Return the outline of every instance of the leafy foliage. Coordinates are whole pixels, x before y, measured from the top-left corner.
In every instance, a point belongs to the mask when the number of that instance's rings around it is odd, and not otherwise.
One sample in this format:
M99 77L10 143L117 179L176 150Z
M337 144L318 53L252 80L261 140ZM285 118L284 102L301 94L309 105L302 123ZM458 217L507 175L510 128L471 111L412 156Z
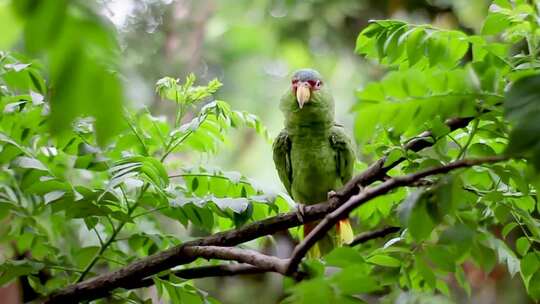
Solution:
M387 155L386 166L401 158L406 160L390 171L391 175L400 175L465 157L480 157L508 153L517 159L502 165L484 166L428 181L427 185L396 192L369 202L354 212L363 227L375 227L384 223L392 225L400 224L405 228L401 234L383 243L371 242L354 249L337 249L326 257L326 266L335 265L340 269L335 276L342 275L352 279L353 273L367 275L379 290L408 290L418 295L437 294L456 300L446 276L452 276L469 296L472 288L467 270L474 266L488 275L498 264L504 265L510 277L520 275L530 297L536 300L540 299L537 292L539 227L538 210L538 115L537 14L534 8L524 1L494 1L480 35L468 35L462 32L390 20L374 21L359 34L355 51L388 67L390 71L380 80L368 84L357 92L358 101L353 110L357 113L355 131L364 154ZM325 277L320 273L307 286L295 287L292 297L302 303L302 295L325 291L340 297L346 295L348 289L332 277ZM433 134L425 140L433 144L433 148L420 152L405 151L403 147L407 138L428 130ZM452 130L443 122L451 117L470 117L472 121L467 128ZM394 299L397 295L391 291L386 298ZM356 269L358 263L364 265L362 271ZM501 35L501 39L495 40L491 35ZM374 292L376 288L357 293Z
M108 146L98 146L93 116L80 118L74 123L71 131L55 137L50 136L48 127L51 119L49 98L31 89L22 94L14 87L24 84L29 73L33 73L44 83L40 70L24 62L22 57L13 53L3 53L1 107L4 113L0 120L0 131L2 170L0 188L1 216L11 224L4 229L6 243L15 242L16 246L9 246L9 254L15 256L31 256L30 260L8 261L2 265L2 284L8 283L19 276L27 276L36 292L46 294L57 288L82 279L99 265L114 268L139 256L145 256L182 242L180 236L161 233L164 216L188 228L195 227L206 230L225 229L273 214L287 207L282 197L265 194L249 179L236 172L225 172L200 168L191 170L181 159L169 157L180 153L184 155L210 154L218 151L218 146L227 140L227 131L232 128L249 127L264 136L268 134L257 117L251 114L232 110L226 102L212 99L220 84L216 79L207 86L194 87L195 77L190 76L184 85L174 81L180 99L176 121L171 125L165 120L153 116L145 109L137 113L127 111L125 115L125 128ZM174 288L175 292L202 299L207 297L190 284L184 282ZM169 298L174 299L177 295L167 287ZM159 80L157 86L158 91L163 91L163 81ZM192 113L194 118L184 124L186 116ZM46 269L47 280L38 279ZM182 173L169 175L174 171Z
M3 14L9 14L20 21L13 24L15 32L23 31L25 49L34 54L44 54L47 59L50 84L46 86L35 72L19 73L13 76L20 79L13 88L25 91L32 90L50 97L51 117L49 127L56 133L69 129L71 123L78 115L91 115L97 120L95 125L99 141L103 143L121 129L120 117L123 101L123 91L118 74L114 73L118 52L116 40L109 26L88 5L81 2L63 0L59 1L40 1L25 0L13 1L13 6L2 6ZM15 38L10 40L10 44L16 42ZM109 111L100 111L105 107ZM5 47L9 47L6 41Z

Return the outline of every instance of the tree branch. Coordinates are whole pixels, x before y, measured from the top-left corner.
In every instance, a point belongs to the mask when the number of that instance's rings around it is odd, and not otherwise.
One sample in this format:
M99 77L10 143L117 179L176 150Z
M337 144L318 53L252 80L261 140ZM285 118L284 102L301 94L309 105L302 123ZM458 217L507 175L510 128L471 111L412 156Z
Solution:
M405 160L405 158L400 158L394 162L385 166L384 165L388 156L384 156L376 161L360 174L355 177L344 186L336 195L347 200L352 196L358 193L358 185L365 186L379 180L384 180L388 172L389 171ZM437 140L431 131L426 131L412 138L404 145L404 149L417 152L433 145ZM475 117L466 117L464 118L456 118L448 119L445 123L451 132L458 129L466 127Z
M252 265L257 267L262 270L271 271L284 274L288 263L288 259L282 259L272 256L265 255L256 251L231 247L207 246L193 246L185 248L185 253L193 257L199 257L209 259L217 259L235 261Z
M173 272L173 275L185 279L194 279L210 277L218 277L251 274L259 274L273 271L271 270L264 269L248 264L233 264L213 265L190 268L182 269ZM354 239L348 246L352 247L374 239L384 237L390 234L397 232L402 228L399 227L387 227L367 232L357 235ZM134 289L151 286L155 283L151 278L147 278L132 284L123 287L127 289ZM166 280L169 275L165 275L161 277Z
M247 273L274 272L280 273L284 275L289 263L288 259L282 259L272 256L265 255L256 251L252 250L229 247L210 246L188 246L182 250L183 258L189 258L193 260L197 258L214 259L227 260L240 262L242 266L236 265L236 268L224 267L217 269L210 268L214 273L239 272ZM79 302L81 299L76 287L84 284L74 284L75 290L64 293L58 293L50 296L45 299L42 299L43 303L66 303ZM130 282L123 284L122 287L130 289L153 284L153 279L143 279L145 280L134 281L137 283ZM180 270L179 275L188 275L210 276L207 274L201 272L210 269L201 267L188 270ZM99 298L107 295L110 291L103 289L98 289L96 294L91 298Z
M494 156L476 159L465 159L453 162L443 166L428 169L412 174L391 178L376 186L367 188L358 194L353 196L345 203L335 210L329 213L306 237L294 250L286 274L291 275L297 271L299 263L313 245L319 240L342 218L346 218L351 211L377 196L383 195L396 188L409 185L423 178L428 176L446 173L453 170L478 165L502 161L509 158L506 156Z
M351 243L348 245L352 247L357 245L362 244L370 240L387 236L389 234L396 233L402 228L398 227L386 227L381 229L367 232L361 234L355 237Z
M405 159L399 159L390 165L384 166L387 157L383 157L374 163L366 170L347 183L337 194L327 201L318 204L306 206L304 211L303 222L299 220L295 212L291 212L249 224L238 229L217 233L207 237L184 243L180 245L136 261L131 264L112 272L100 275L57 291L49 295L44 301L48 303L89 300L96 299L107 295L111 290L123 287L127 288L130 284L176 266L192 262L195 258L186 254L185 249L191 246L234 246L254 239L309 222L319 220L358 193L359 185L366 186L385 177L387 172ZM414 151L418 151L433 145L435 141L431 132L427 131L407 142L404 148ZM445 123L451 131L465 127L473 118L452 118Z

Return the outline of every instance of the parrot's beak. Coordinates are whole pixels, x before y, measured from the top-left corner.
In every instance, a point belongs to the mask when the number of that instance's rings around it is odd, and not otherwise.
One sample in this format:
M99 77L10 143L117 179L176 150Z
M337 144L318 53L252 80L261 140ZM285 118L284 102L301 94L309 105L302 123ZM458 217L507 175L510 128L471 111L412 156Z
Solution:
M302 109L305 103L307 103L310 99L311 92L310 91L309 84L306 82L302 82L297 86L296 93L297 101L300 109Z

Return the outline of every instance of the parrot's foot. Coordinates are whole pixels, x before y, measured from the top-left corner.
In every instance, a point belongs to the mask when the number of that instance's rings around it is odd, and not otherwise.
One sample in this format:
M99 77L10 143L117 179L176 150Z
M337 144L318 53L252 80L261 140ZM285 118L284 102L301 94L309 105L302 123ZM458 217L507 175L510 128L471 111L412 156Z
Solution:
M333 198L338 196L337 192L333 190L332 190L328 192L327 195L327 199L329 200Z
M305 205L301 203L297 203L297 206L296 215L299 221L302 223L304 222L305 209Z

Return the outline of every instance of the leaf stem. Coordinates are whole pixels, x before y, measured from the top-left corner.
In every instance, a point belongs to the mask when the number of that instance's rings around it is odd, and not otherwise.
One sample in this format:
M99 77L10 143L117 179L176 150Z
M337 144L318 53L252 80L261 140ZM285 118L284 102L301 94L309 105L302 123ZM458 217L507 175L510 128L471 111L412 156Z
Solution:
M95 227L94 226L93 230L95 233L99 241L101 247L102 245L103 247L103 243L104 244L102 239L99 233Z
M174 139L172 137L166 148L166 151L160 160L162 162L167 158L170 153L171 153L183 142L194 132L193 130L189 130L188 132L181 137L178 141L173 144ZM200 118L199 127L205 121L208 115L204 114L205 115Z
M108 248L115 240L117 236L128 221L123 220L125 221L121 221L117 227L111 226L113 227L113 231L111 235L103 245L102 245L97 253L90 262L85 268L77 279L76 283L83 281L86 276ZM139 194L139 198L132 206L128 206L127 214L129 218L133 211L137 208L139 200L141 199L143 195L149 187L149 183L146 183L141 190L141 193Z
M144 141L138 132L133 124L133 122L126 115L125 118L126 121L131 130L137 138L143 148L143 149L145 156L149 156L149 152L147 147Z
M138 217L153 213L154 212L168 208L170 207L168 206L164 206L166 207L153 208L155 209L148 210L132 216L133 219Z
M208 173L182 173L184 174L180 174L170 175L169 178L186 177L208 177L221 179L229 181L235 182L228 177L224 175L216 175ZM248 181L240 180L239 180L235 183L247 184L245 185L253 186Z
M457 157L457 160L461 159L464 157L467 150L472 141L475 134L476 133L479 122L478 118L477 120L476 118L473 122L471 129L470 133L469 131L469 136L467 141L464 146L460 149L460 151Z
M25 259L36 263L44 264L43 265L47 268L65 271L68 272L75 272L80 273L83 271L80 269L69 267L64 266L52 263L46 261L42 261L31 258L27 258Z
M463 147L454 137L450 135L450 133L446 135L453 141L451 142L453 142L459 147L460 151L464 148Z

